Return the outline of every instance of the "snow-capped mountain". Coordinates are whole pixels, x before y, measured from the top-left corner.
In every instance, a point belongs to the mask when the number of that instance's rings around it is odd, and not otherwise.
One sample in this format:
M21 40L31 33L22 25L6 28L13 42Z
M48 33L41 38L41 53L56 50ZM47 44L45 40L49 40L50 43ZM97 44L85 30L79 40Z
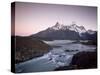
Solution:
M96 32L91 30L90 30L86 31L90 34L94 34Z
M66 39L75 40L82 39L87 40L96 39L97 32L96 31L88 30L85 29L84 26L79 26L76 24L65 25L61 24L58 22L56 22L56 24L54 26L50 27L45 30L41 31L36 34L32 35L34 37L38 37L44 39L48 39L46 40L51 39Z
M65 26L61 24L60 25L58 21L52 28L51 26L51 29L58 30L66 30L67 29L66 26Z
M58 21L54 26L49 29L58 30L69 30L74 31L79 33L79 34L87 32L86 31L86 30L83 26L79 26L75 24L67 25L60 24Z

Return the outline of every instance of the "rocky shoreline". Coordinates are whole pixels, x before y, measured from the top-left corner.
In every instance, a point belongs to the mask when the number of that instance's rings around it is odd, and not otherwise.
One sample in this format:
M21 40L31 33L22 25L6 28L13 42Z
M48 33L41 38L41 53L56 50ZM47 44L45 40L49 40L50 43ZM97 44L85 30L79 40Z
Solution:
M86 69L93 68L97 68L97 52L96 51L94 52L80 52L74 55L71 62L69 66L65 66L61 67L55 69L55 71L64 70L68 70L81 69Z

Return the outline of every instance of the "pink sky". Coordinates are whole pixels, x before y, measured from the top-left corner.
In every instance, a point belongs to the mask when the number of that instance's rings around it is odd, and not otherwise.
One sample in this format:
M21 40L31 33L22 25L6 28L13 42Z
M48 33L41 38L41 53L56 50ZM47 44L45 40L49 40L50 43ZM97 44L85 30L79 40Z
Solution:
M15 34L18 35L25 36L29 35L34 34L45 29L54 25L57 21L61 23L62 24L63 24L67 25L72 23L72 21L74 21L78 24L76 25L81 25L85 27L87 29L97 30L97 8L95 7L78 6L62 5L45 4L29 3L17 2L16 4L15 13Z

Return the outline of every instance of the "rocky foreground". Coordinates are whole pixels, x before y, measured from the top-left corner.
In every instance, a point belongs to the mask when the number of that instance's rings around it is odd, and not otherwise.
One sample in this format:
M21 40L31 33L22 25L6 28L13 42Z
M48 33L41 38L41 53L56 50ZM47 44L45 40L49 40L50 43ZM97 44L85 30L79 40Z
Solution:
M46 44L42 41L35 38L29 37L24 37L16 36L15 39L15 52L16 50L15 55L15 62L18 63L23 62L27 60L32 59L32 58L41 56L46 53L50 51L49 50L52 48L50 46Z
M97 52L80 52L76 54L73 56L73 57L72 61L69 66L66 66L60 67L54 70L57 70L55 71L62 70L67 70L80 69L86 69L93 68L97 68Z

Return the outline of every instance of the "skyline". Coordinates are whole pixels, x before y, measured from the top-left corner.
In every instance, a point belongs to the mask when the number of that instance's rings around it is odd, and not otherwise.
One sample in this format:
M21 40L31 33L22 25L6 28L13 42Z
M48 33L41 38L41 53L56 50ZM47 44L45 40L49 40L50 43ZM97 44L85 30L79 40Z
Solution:
M35 3L29 3L21 2L17 2L15 6L15 35L20 35L25 36L37 33L38 32L46 29L47 28L52 26L55 25L56 22L58 22L65 25L70 25L73 21L77 23L76 24L80 26L84 26L86 29L86 30L90 29L95 30L97 30L97 7L84 6L68 5L51 4Z

